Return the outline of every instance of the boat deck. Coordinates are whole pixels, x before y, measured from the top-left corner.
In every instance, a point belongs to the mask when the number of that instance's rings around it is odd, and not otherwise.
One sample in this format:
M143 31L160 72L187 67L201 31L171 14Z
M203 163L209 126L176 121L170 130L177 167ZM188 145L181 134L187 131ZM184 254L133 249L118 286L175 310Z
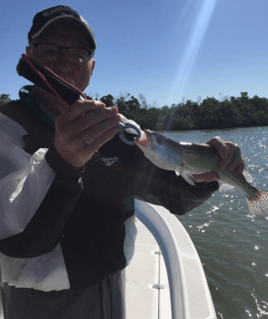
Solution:
M135 199L136 226L138 231L135 246L135 252L132 261L125 271L126 319L132 319L136 318L145 319L216 319L216 314L204 271L200 259L193 243L189 235L186 230L176 217L163 207L146 203Z
M126 318L129 319L144 318L149 319L153 318L162 319L171 319L171 313L170 294L166 267L159 246L150 231L136 218L136 226L138 230L138 233L135 246L135 253L130 264L125 271L126 285L125 289L126 299Z

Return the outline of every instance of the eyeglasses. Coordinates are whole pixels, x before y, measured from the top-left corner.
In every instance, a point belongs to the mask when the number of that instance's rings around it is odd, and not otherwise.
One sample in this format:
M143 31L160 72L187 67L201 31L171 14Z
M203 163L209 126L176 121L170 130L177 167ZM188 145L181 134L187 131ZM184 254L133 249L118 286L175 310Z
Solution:
M53 62L57 60L60 56L61 55L63 50L67 50L69 59L71 63L82 65L87 63L94 54L94 50L87 50L78 48L70 47L65 47L57 45L44 43L32 43L30 46L35 48L37 51L40 58L41 58L47 62Z

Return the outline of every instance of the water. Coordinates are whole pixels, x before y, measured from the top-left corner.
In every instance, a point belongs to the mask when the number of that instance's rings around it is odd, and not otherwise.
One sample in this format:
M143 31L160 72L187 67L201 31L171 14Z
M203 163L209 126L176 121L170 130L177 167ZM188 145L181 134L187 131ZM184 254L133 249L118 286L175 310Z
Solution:
M208 282L218 318L231 319L262 318L268 318L268 216L261 219L252 219L249 215L246 201L243 194L238 189L233 189L224 193L216 192L207 202L183 216L178 217L190 235L201 259ZM247 170L252 176L253 180L251 184L268 192L268 127L256 127L254 128L244 128L221 130L189 131L163 133L168 137L180 142L197 142L204 143L215 136L219 136L225 141L236 143L241 147Z

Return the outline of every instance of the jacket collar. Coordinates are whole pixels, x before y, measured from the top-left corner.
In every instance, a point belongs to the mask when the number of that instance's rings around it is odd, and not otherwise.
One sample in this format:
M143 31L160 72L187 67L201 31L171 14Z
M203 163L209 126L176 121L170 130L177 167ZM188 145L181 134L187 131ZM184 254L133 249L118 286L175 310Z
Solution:
M20 100L24 102L40 119L54 129L55 129L55 121L57 117L57 115L53 113L47 108L44 105L40 99L38 95L34 86L30 85L28 86L24 86L19 92Z

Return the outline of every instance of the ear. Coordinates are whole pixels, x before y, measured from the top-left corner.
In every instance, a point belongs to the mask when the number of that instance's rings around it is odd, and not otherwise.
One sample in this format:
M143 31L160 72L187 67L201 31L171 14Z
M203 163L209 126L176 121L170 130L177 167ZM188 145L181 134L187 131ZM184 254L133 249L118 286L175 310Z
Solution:
M93 70L94 70L96 64L96 60L92 60L91 69L91 76L93 74Z
M26 50L26 54L30 57L32 57L32 51L31 47L28 47L27 45Z

